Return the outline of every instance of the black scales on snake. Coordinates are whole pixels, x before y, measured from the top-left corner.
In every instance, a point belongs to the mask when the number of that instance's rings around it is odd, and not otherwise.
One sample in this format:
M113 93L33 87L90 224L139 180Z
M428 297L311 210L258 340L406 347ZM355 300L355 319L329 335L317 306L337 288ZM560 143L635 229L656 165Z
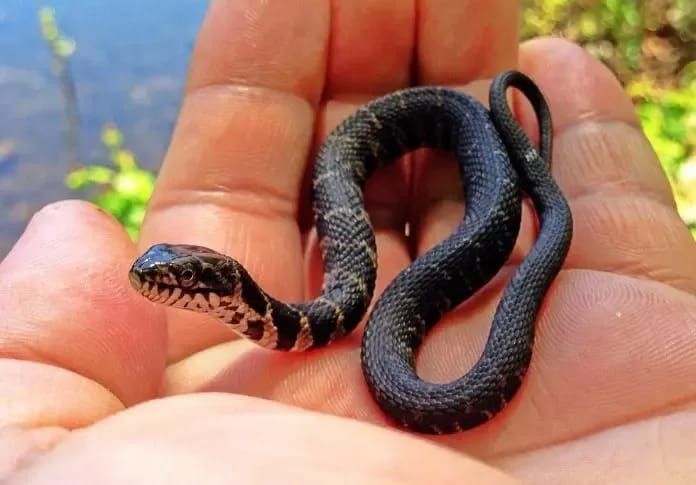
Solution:
M377 265L375 237L363 200L363 183L377 169L422 146L455 151L466 194L464 219L450 236L416 259L389 284L375 304L364 330L361 355L362 367L370 392L383 411L402 427L425 433L450 433L476 427L496 415L515 395L527 371L532 354L536 319L544 297L566 258L572 235L572 219L569 206L550 173L552 130L550 113L544 97L532 80L517 71L506 71L494 78L490 89L488 110L474 98L455 90L438 87L415 87L394 92L366 104L340 124L323 143L313 166L313 202L315 221L322 251L325 276L320 296L309 302L287 303L276 300L257 285L247 271L235 259L204 247L172 244L156 244L135 261L130 272L131 285L153 302L210 314L265 348L287 351L303 351L328 344L351 332L364 316L374 293ZM522 194L530 196L540 222L536 242L512 276L497 307L485 348L472 369L460 378L445 384L428 383L417 376L414 368L416 352L427 332L441 317L490 281L510 256L520 228ZM518 88L531 103L537 116L540 139L538 151L512 116L506 97L508 87Z

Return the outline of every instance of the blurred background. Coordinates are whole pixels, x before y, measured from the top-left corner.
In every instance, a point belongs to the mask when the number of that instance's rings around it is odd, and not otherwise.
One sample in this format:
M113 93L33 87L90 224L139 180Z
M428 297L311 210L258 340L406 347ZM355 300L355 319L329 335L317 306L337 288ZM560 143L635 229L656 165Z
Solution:
M92 200L116 216L135 238L153 187L155 172L165 152L176 116L193 42L208 3L204 0L179 0L168 2L137 0L83 0L48 0L44 3L28 0L0 0L0 245L0 258L4 256L22 231L33 212L51 201L78 197ZM634 101L644 129L653 146L672 185L681 215L696 239L696 0L523 0L522 39L543 35L563 36L579 43L612 68Z

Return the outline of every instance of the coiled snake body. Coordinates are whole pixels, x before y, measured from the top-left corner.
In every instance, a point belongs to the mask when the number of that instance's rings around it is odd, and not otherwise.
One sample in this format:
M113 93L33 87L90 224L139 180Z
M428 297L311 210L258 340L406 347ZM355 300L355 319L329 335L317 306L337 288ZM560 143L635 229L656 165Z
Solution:
M151 301L213 315L266 348L289 351L302 351L328 344L351 332L363 318L373 295L377 266L375 238L363 200L364 181L378 168L421 146L455 151L466 191L464 219L451 235L418 258L391 282L372 308L362 340L361 362L369 390L381 409L401 426L423 433L449 433L472 428L494 417L511 399L520 385L530 362L535 331L535 321L544 296L565 260L572 234L572 219L568 204L550 174L552 128L550 114L542 94L530 79L516 71L505 71L492 80L488 111L472 97L440 86L408 88L374 100L356 111L334 130L320 148L314 167L313 182L314 215L326 274L320 297L305 303L283 303L262 290L238 261L207 248L187 245L156 244L135 261L129 274L132 285ZM497 308L488 339L479 361L464 376L444 385L420 380L414 369L416 351L429 329L447 312L485 285L505 263L517 239L521 218L521 199L523 190L532 200L540 222L537 240L508 283ZM505 93L510 86L522 91L534 107L539 125L540 141L538 152L510 113Z

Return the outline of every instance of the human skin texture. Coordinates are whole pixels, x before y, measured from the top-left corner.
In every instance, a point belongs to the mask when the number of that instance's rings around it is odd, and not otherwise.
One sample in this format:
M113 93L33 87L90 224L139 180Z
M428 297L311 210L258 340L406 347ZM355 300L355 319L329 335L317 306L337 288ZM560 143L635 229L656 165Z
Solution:
M696 472L696 348L696 246L678 214L659 161L641 131L629 99L610 72L578 46L556 38L518 43L519 9L514 1L434 0L213 0L197 41L179 117L137 246L111 217L84 201L62 201L38 211L0 269L0 480L8 484L107 483L258 483L507 484L686 483ZM293 355L259 349L209 317L152 305L130 288L126 272L136 256L154 242L203 244L233 256L273 295L292 302L314 296L321 282L321 262L311 224L308 185L313 151L334 126L367 100L409 85L445 84L486 99L487 79L507 68L518 68L537 81L550 103L555 131L553 173L574 211L574 239L565 265L549 292L539 316L535 351L526 381L509 407L492 421L469 432L439 437L413 435L394 428L370 398L360 369L359 348L362 328L326 349ZM420 151L369 180L365 198L376 231L379 263L377 294L410 261L450 233L463 215L463 191L451 155ZM420 376L439 382L460 376L473 364L483 346L502 287L535 238L535 214L526 205L519 242L503 272L473 298L446 316L427 338L417 363ZM510 98L529 134L535 136L534 114L516 93Z

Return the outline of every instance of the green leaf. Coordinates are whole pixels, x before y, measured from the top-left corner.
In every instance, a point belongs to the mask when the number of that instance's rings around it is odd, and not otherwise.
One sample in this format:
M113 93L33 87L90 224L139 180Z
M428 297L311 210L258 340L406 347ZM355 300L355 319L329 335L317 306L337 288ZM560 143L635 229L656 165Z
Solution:
M132 169L137 167L137 163L135 157L133 153L127 150L119 149L114 152L112 158L113 163L121 170L127 170Z
M131 202L114 191L110 190L100 194L95 197L94 202L99 206L114 216L122 223L124 215L128 212Z
M139 233L139 227L132 226L128 225L124 225L125 229L128 234L133 241L137 241Z
M38 12L40 26L42 36L47 42L52 42L59 38L59 33L55 17L55 10L48 7L41 7Z
M146 211L146 207L143 203L143 205L133 205L130 210L127 214L124 222L128 225L132 227L139 227L142 223L144 219Z
M119 129L112 125L107 125L102 131L101 139L103 144L106 148L111 150L120 149L123 145L123 136Z
M137 169L120 172L114 178L112 184L114 189L120 196L134 201L145 202L150 198L154 188L154 184L155 180L153 175L143 170Z
M74 40L66 38L59 38L53 45L54 52L58 55L64 58L70 57L76 50L76 43Z
M111 168L93 165L92 165L76 169L67 174L65 181L66 186L71 189L76 190L83 189L90 185L101 185L111 183L115 173Z

